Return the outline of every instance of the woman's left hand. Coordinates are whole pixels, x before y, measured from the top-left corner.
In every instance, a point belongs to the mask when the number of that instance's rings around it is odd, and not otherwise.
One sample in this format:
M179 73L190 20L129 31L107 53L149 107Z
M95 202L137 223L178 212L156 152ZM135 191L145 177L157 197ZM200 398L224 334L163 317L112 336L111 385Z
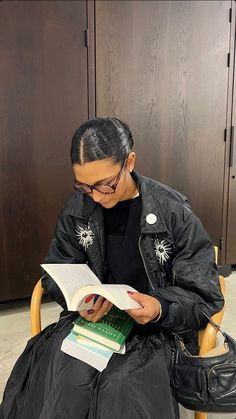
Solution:
M125 310L138 324L142 324L143 325L155 319L159 316L161 308L160 302L155 298L151 296L144 294L136 292L130 293L132 292L128 292L129 296L133 299L138 302L142 305L142 307L137 309L131 309Z

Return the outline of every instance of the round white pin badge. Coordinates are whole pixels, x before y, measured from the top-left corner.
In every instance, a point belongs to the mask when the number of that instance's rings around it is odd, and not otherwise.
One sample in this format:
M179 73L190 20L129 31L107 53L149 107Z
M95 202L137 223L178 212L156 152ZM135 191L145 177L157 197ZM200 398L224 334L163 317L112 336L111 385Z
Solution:
M151 213L146 216L146 220L148 224L155 224L157 220L157 218L155 214Z

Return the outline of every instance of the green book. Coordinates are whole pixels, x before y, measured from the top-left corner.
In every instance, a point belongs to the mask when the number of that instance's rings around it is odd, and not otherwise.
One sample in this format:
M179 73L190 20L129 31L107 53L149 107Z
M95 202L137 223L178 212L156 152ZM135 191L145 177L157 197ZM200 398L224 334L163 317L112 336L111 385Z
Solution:
M126 339L133 327L135 322L125 311L120 310L115 306L113 306L109 313L105 316L99 321L95 323L88 321L80 316L74 321L73 331L78 334L88 338L105 346L111 349L118 351L124 343Z

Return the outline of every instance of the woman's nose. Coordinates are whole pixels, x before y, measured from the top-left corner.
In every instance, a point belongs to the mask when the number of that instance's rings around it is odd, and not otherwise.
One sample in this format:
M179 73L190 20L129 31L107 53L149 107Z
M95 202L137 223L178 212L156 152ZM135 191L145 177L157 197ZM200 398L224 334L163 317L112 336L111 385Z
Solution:
M93 190L93 191L91 195L92 199L96 202L99 203L104 199L104 195L94 189Z

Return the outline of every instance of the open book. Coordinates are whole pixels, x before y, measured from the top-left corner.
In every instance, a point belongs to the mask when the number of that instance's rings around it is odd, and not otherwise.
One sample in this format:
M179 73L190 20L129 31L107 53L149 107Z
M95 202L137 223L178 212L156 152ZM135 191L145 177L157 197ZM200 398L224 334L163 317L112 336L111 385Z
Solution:
M127 285L113 284L102 284L97 277L88 266L87 264L42 264L41 266L55 281L63 293L67 306L68 310L73 311L78 311L91 309L94 303L94 299L95 295L101 295L120 309L122 310L134 308L141 308L140 304L132 299L127 293L127 291L136 291L135 289Z

